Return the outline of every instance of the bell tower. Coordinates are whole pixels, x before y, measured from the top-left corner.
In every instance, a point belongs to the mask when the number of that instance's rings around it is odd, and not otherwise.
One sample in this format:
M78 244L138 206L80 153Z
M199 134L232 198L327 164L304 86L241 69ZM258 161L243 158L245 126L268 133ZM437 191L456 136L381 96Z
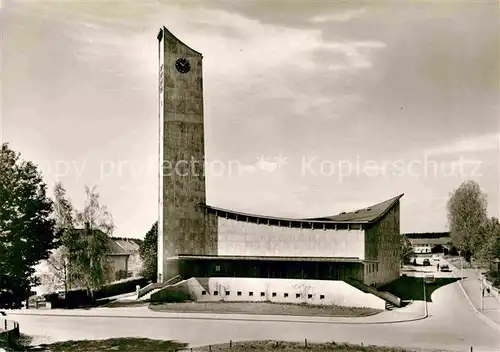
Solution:
M163 27L158 34L159 76L159 165L158 234L158 282L164 282L179 274L179 255L192 255L215 254L216 242L208 238L207 230L205 232L206 215L200 204L205 204L206 200L204 164L204 156L205 152L204 139L203 89L202 80L202 54L190 48Z

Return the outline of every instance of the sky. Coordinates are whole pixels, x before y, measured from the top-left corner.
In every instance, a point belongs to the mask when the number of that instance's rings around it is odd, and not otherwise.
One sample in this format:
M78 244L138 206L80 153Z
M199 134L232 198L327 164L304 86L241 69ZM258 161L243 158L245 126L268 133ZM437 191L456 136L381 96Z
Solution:
M476 180L487 195L489 216L499 216L499 170L500 48L498 2L440 1L414 2L254 1L99 2L47 1L4 1L2 11L2 107L1 140L39 166L51 194L56 180L62 181L76 209L84 207L84 186L96 186L102 201L114 216L116 236L142 238L157 218L158 74L157 32L163 25L186 44L203 54L207 203L213 206L263 215L306 218L327 216L368 206L404 193L401 203L401 232L434 232L447 230L446 204L451 192L466 180Z

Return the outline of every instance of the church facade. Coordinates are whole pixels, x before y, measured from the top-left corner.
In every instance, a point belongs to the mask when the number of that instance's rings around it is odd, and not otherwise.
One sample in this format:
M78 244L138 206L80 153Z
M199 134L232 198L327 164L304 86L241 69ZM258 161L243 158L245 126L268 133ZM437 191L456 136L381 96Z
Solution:
M163 27L158 34L159 82L159 163L158 282L165 282L174 277L189 278L248 278L254 280L280 279L334 281L354 279L367 285L378 285L397 279L400 274L399 249L400 227L399 204L402 194L377 204L351 212L311 219L289 219L263 215L242 213L210 206L206 202L206 187L203 169L205 152L204 131L202 54L189 47Z

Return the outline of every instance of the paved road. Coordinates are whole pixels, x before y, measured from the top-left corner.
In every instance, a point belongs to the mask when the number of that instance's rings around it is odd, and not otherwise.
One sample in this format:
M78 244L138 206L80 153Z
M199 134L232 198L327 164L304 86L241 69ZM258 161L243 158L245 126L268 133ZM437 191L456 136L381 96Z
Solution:
M480 319L473 311L457 283L453 283L435 291L428 306L429 317L424 320L395 324L365 325L360 324L352 325L330 323L322 321L315 323L307 322L251 321L231 320L235 315L226 315L214 320L187 318L180 314L159 313L153 318L142 308L116 308L108 310L110 317L87 316L97 311L71 311L78 316L55 315L53 311L47 316L31 316L12 312L10 316L20 322L22 332L36 337L36 341L57 341L131 336L161 339L170 339L188 343L192 346L221 343L231 340L254 340L269 339L294 341L302 341L306 338L310 341L332 341L446 350L469 351L470 346L474 346L474 351L495 352L500 351L500 335ZM451 277L451 273L435 273L435 275ZM123 315L134 316L138 317L124 317Z

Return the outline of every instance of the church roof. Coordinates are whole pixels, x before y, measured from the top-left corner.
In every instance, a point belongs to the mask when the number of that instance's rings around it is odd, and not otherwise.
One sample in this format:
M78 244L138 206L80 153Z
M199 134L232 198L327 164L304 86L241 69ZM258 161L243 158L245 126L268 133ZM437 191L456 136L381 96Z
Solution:
M320 218L316 218L313 220L321 220L339 222L374 222L380 218L384 215L402 198L404 194L401 194L397 196L385 201L369 206L368 207L350 212L343 212L339 214Z
M375 222L382 217L397 204L404 194L401 194L395 197L377 204L361 209L350 212L344 212L337 215L315 218L289 218L275 217L239 212L211 206L207 205L202 205L207 209L217 212L219 216L230 215L243 218L247 217L252 218L256 218L264 220L299 222L318 223L333 223L338 224L342 223L349 224L363 224Z

